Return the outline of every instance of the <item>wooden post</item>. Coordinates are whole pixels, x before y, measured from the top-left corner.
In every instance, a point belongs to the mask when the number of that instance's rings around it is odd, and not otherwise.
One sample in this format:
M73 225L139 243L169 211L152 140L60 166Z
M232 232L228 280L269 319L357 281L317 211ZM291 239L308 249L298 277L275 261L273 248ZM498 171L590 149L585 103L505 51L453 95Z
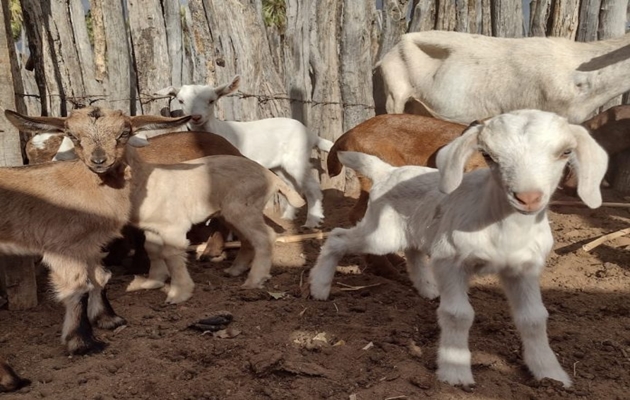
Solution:
M35 275L35 267L32 259L27 257L10 257L0 256L0 290L7 295L9 310L21 310L37 306L37 293ZM3 108L15 110L16 104L14 93L14 87L20 86L13 83L17 76L16 71L17 65L14 50L14 46L11 34L8 7L8 2L2 2L0 9L0 104ZM0 166L11 166L22 165L22 160L19 133L2 115L0 119Z

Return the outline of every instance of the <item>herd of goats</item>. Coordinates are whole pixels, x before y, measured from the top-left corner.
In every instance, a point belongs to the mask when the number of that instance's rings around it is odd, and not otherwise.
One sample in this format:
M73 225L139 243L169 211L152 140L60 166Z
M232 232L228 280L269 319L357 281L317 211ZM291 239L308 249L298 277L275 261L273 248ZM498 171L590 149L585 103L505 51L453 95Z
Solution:
M630 35L603 41L581 43L559 38L505 39L440 30L406 34L378 65L385 84L388 114L376 116L348 131L334 143L318 137L293 118L271 118L247 122L221 121L213 115L216 101L239 88L240 77L220 86L192 85L165 88L157 92L178 99L185 117L127 116L122 112L94 106L73 110L68 117L34 117L6 110L5 117L21 131L34 134L26 147L30 166L0 169L0 252L7 254L39 254L48 267L56 299L66 306L61 338L71 355L102 350L103 343L94 336L93 328L114 329L127 323L109 304L105 288L111 274L102 264L103 249L130 225L143 231L150 265L148 276L134 278L127 290L163 288L169 278L166 303L181 303L192 297L194 285L186 266L187 233L193 225L217 216L223 228L209 238L208 247L219 251L230 230L243 243L227 273L233 277L248 273L243 288L260 288L270 277L275 232L265 224L263 209L278 191L284 201L282 218L295 219L297 209L307 206L306 228L317 228L324 218L321 187L314 177L310 158L313 148L327 153L328 175L338 175L344 166L357 172L362 192L350 215L353 228L334 228L325 242L308 279L310 298L326 301L338 262L346 254L365 254L380 268L391 268L386 255L403 251L409 277L421 297L439 298L438 319L440 330L437 377L450 385L474 385L468 337L474 314L466 293L473 274L498 274L523 343L523 360L536 379L551 378L571 387L571 380L549 345L546 328L548 314L541 300L539 277L554 243L546 212L551 196L559 185L579 196L586 205L595 209L602 204L600 185L608 168L608 157L630 147L630 106L616 106L588 120L600 106L630 89ZM0 359L0 392L15 390L28 383ZM402 114L409 99L421 103L432 117ZM190 130L148 137L146 131L177 128L185 123Z

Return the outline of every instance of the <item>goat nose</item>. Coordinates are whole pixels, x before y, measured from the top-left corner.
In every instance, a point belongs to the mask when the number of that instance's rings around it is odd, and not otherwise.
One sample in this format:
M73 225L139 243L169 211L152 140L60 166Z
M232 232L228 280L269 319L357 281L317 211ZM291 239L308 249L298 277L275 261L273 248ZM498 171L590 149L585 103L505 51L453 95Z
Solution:
M197 121L201 120L202 116L201 118L201 115L200 115L194 114L196 115L192 115L191 118L193 121Z
M514 197L522 204L528 207L533 207L539 204L542 199L542 192L538 191L529 191L525 192L515 192Z
M96 155L91 157L91 161L93 164L100 165L104 164L107 159L107 157L103 155Z

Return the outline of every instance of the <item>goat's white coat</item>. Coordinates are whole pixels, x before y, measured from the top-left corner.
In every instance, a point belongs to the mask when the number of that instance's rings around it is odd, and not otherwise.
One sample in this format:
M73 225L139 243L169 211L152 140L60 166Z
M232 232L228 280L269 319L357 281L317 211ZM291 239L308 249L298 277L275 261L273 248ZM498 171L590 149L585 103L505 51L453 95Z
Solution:
M312 166L310 160L311 150L316 147L323 151L329 151L333 143L319 137L310 131L298 120L287 118L270 118L245 122L221 120L215 117L214 105L219 98L232 92L238 88L240 79L237 75L230 83L216 87L204 85L185 85L180 88L169 87L156 92L159 94L176 96L181 104L184 114L193 116L188 126L191 130L211 132L224 137L245 156L274 171L292 186L305 195L308 206L307 218L305 226L311 228L319 225L323 219L322 194L319 184L312 174ZM287 204L283 217L292 220L295 216L295 208Z
M571 380L561 367L549 345L546 334L547 311L542 303L538 279L553 244L553 239L545 211L549 199L561 177L567 159L578 166L582 198L591 208L601 205L599 186L607 167L607 156L582 127L568 124L566 120L554 114L540 111L525 110L502 115L473 127L438 153L438 170L420 166L393 167L373 156L350 152L339 152L341 162L375 181L365 217L353 228L332 230L310 275L310 293L316 299L324 300L328 297L336 265L346 253L366 253L380 255L405 250L411 280L421 295L430 298L441 296L438 316L441 332L438 360L438 378L450 384L473 384L468 345L468 332L475 315L467 297L469 277L474 274L498 273L504 287L523 341L525 362L536 379L553 378L570 387ZM464 163L477 147L495 159L490 168L467 173L462 181ZM519 203L518 193L540 191L540 201L529 205Z
M499 38L458 32L426 31L406 34L381 60L380 67L386 89L387 102L386 106L388 113L402 113L406 102L412 98L418 100L437 118L467 124L474 120L490 117L513 110L528 108L554 112L566 117L573 123L581 123L598 107L630 89L630 35L608 40L583 43L557 37Z

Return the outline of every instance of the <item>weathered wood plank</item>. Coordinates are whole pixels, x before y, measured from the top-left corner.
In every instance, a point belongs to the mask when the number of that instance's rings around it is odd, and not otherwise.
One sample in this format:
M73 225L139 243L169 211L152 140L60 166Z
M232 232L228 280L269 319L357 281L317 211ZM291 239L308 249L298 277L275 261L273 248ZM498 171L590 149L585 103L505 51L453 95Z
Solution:
M436 0L419 0L416 4L413 10L412 20L411 20L408 31L413 32L431 30L436 27Z
M594 41L598 39L599 16L599 12L601 5L601 0L582 0L580 7L578 32L577 33L576 40L584 42L590 41Z
M0 292L4 292L7 296L9 310L21 310L37 306L37 292L35 276L35 268L32 259L28 257L16 257L0 256ZM9 13L7 1L0 4L0 106L6 109L16 110L16 103L13 90L19 80L13 42L11 35ZM1 115L0 120L0 166L13 166L22 165L22 155L18 131Z
M547 36L547 25L548 20L551 10L551 0L532 0L530 7L530 36Z
M171 81L171 64L162 9L160 0L129 0L128 5L128 16L134 59L134 69L136 73L136 81L140 103L140 108L136 113L143 114L159 115L161 109L168 106L168 99L152 100L151 96L155 91L170 85Z
M379 60L400 40L400 36L407 31L407 22L406 18L409 5L409 0L383 0L383 8L380 14L381 16L382 26L380 34L378 51L375 60ZM367 10L371 10L369 4L362 6ZM371 14L365 22L369 24L372 18ZM361 14L365 17L365 12Z
M549 34L548 36L554 36L563 37L574 40L576 36L578 28L579 4L579 0L557 0L553 3L550 26L548 30Z
M494 5L491 9L492 25L492 30L493 36L502 37L523 37L523 13L521 0L495 0Z

